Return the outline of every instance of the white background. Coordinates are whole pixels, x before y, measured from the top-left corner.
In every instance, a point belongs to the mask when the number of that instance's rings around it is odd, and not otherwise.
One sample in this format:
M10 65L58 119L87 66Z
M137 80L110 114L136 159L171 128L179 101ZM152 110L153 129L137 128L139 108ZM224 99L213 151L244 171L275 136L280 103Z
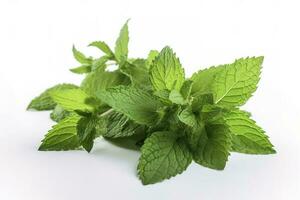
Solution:
M300 79L300 57L300 6L297 0L219 0L196 1L154 0L149 1L133 0L72 0L68 1L58 0L43 1L39 0L0 0L0 128L0 200L71 200L94 199L191 199L217 200L221 199L240 200L266 199L277 200L300 200ZM252 112L254 118L267 132L278 153L274 155L264 156L245 155L233 153L224 171L215 171L193 164L183 174L164 182L144 187L137 178L136 169L139 153L113 146L105 141L99 140L91 154L81 151L57 152L37 152L40 141L52 124L46 112L25 112L26 107L32 98L47 88L57 83L68 82L79 83L83 76L70 73L68 69L77 65L71 54L71 48L74 44L87 55L100 55L96 49L88 48L87 43L96 40L103 40L113 45L121 26L130 17L130 56L134 57L145 56L150 49L160 49L167 44L174 48L189 76L196 70L216 64L231 63L236 57L265 55L264 67L259 88L253 97L244 108Z

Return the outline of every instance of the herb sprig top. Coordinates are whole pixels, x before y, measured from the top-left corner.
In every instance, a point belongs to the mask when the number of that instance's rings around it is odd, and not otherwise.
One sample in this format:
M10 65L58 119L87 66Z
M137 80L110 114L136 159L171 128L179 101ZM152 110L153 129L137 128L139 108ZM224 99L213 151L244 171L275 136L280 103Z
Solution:
M220 170L224 169L231 151L250 154L272 154L276 152L262 128L257 125L248 112L239 109L252 95L255 91L259 82L263 57L250 57L237 59L233 63L215 66L194 73L190 78L186 77L179 59L171 48L167 46L160 51L151 50L146 58L134 58L128 57L128 50L129 34L127 21L121 30L113 51L104 41L94 41L88 46L98 48L103 54L100 58L87 57L73 46L73 55L81 66L70 69L73 73L86 74L80 86L67 83L59 84L48 89L39 96L32 100L27 108L40 111L51 110L50 118L57 122L45 136L39 148L40 151L52 151L71 150L83 148L88 152L92 150L95 138L102 137L111 141L118 139L121 143L133 142L142 153L138 164L138 175L143 184L152 184L174 176L183 172L193 161L205 167ZM117 65L117 69L113 71L107 69L110 64Z

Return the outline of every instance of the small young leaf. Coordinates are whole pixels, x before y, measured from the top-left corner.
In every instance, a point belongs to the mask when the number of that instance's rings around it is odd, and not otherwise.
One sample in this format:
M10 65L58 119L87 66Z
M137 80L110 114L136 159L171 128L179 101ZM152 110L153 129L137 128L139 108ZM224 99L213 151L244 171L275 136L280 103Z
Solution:
M118 87L111 88L98 92L97 95L102 101L106 103L118 112L122 113L131 119L140 124L153 125L159 120L159 115L158 111L162 104L153 95L148 92L144 90L132 87L120 86L116 86Z
M89 65L84 65L74 68L70 69L71 72L78 74L82 74L91 72L91 66Z
M92 63L92 59L88 58L82 53L75 48L75 46L73 46L72 50L74 58L80 63L84 65L84 64L89 65Z
M96 41L89 44L89 46L91 46L96 47L106 54L111 57L115 56L114 55L111 49L110 48L105 42L101 41Z
M188 148L183 139L178 137L175 133L166 131L164 132L156 132L151 135L145 142L141 149L142 154L139 160L138 171L139 177L145 185L154 183L159 182L165 179L168 179L172 177L182 173L188 167L192 160L192 156Z
M182 95L184 99L188 99L189 95L190 96L192 88L193 82L192 80L186 80L183 84L181 89L180 92Z
M127 62L120 67L121 72L128 76L130 79L133 86L149 89L151 88L151 85L149 77L148 70L145 66L141 65L135 65L133 61L133 64Z
M65 110L61 107L62 106L56 105L54 109L50 114L50 117L53 121L58 122L59 122L63 119L67 117L72 113L70 112Z
M58 91L68 89L74 89L79 87L73 84L59 84L50 88L45 91L40 95L32 100L29 105L28 104L27 110L32 109L41 111L44 110L51 110L55 108L56 104L52 99L49 93L53 91Z
M77 123L80 118L78 115L73 114L59 122L58 124L54 125L52 129L46 134L44 140L43 138L42 143L39 148L40 151L50 151L71 150L76 149L80 146L78 137L76 129Z
M82 82L81 86L82 90L86 92L87 94L91 96L96 97L96 93L101 90L112 87L120 85L128 85L130 82L129 78L125 75L118 71L109 72L107 71L103 71L99 69L93 72L89 73L86 77Z
M178 115L179 120L185 124L191 127L195 127L197 124L197 120L195 115L192 111L191 107L186 107L188 108L183 109Z
M115 49L115 56L116 60L120 63L123 61L126 61L128 56L128 45L129 39L128 24L128 20L124 25L121 30L118 38L116 42Z
M229 127L230 132L232 136L232 150L236 152L252 154L272 154L277 152L273 148L273 146L269 140L268 141L268 136L266 136L264 131L255 123L255 121L250 118L250 114L244 111L238 110L233 110L226 115L225 119L226 123Z
M176 90L172 90L169 95L169 100L174 103L176 104L183 105L187 103L186 101L180 92Z
M52 90L50 94L53 100L64 109L68 111L80 110L85 111L93 111L94 108L88 104L87 105L86 101L89 97L85 92L80 89L67 89L65 90L53 91Z
M108 56L103 56L98 59L93 60L93 62L91 67L91 71L97 71L95 70L104 71L107 65L106 66L106 62L110 59L109 58Z
M150 78L153 88L158 91L160 90L164 90L166 89L170 91L172 90L176 90L180 91L181 88L185 79L184 72L183 68L182 68L179 60L173 52L171 48L167 46L163 49L162 50L159 55L155 58L150 69Z
M155 50L151 50L148 55L146 62L146 67L149 69L155 59L159 54L159 51Z

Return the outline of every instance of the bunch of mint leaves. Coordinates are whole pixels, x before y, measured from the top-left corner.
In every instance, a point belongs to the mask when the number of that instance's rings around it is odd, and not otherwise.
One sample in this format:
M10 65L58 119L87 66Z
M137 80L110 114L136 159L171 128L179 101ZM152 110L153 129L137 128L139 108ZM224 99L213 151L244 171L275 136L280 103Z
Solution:
M139 177L143 184L153 184L172 177L183 172L193 161L205 167L218 170L223 170L231 152L236 152L250 154L272 154L276 152L264 131L250 117L249 113L240 109L252 95L255 91L259 82L263 57L250 57L238 59L232 63L212 67L196 72L190 78L186 78L184 70L179 60L171 48L167 46L160 51L151 50L146 58L128 58L128 51L129 33L128 34L128 20L121 30L113 51L104 41L93 41L89 46L98 48L103 54L100 58L87 57L73 46L73 53L80 66L70 70L78 74L86 74L80 86L64 83L53 86L31 101L28 108L40 111L51 110L50 118L57 122L45 136L39 148L40 151L52 151L84 149L88 152L92 150L95 138L102 137L110 141L117 140L122 143L132 142L142 151L137 168ZM116 65L118 69L108 70L110 65Z

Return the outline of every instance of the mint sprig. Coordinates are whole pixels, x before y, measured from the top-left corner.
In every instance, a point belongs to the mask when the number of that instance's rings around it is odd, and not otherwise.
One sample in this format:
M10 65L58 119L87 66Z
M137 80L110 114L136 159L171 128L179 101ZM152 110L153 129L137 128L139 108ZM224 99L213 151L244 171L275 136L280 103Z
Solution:
M193 161L205 167L218 170L224 169L231 152L236 152L250 154L272 154L276 152L263 129L257 125L248 112L239 109L253 94L257 88L260 77L263 57L250 57L238 59L232 63L212 67L196 72L189 78L185 76L184 70L179 59L168 45L160 51L151 50L145 58L135 58L129 57L128 50L129 34L127 21L121 30L113 51L108 44L102 41L96 41L89 44L90 47L98 48L103 54L97 58L87 57L73 46L73 55L80 65L70 70L78 74L86 74L80 86L69 84L59 84L48 89L29 103L28 110L52 110L50 117L57 122L45 136L39 148L42 151L52 151L84 149L88 152L92 151L94 140L100 137L109 140L121 139L125 147L127 142L135 143L137 148L141 149L141 155L138 165L138 174L143 184L153 184L172 177L183 172L189 165ZM112 71L106 68L112 64L118 68Z

